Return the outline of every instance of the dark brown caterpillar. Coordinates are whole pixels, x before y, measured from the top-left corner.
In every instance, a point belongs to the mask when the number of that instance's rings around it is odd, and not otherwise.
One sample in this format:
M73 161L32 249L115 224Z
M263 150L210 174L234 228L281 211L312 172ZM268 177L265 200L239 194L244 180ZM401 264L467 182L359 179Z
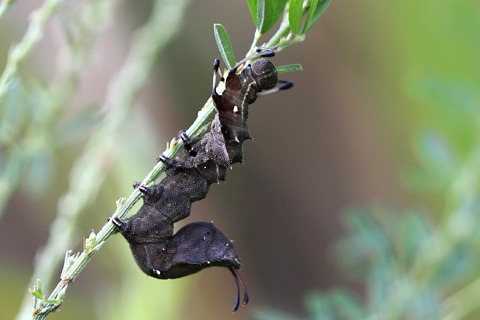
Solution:
M226 88L220 96L216 91L215 82L219 67L219 60L215 59L212 97L217 111L209 132L200 140L192 140L183 132L179 135L184 142L185 156L182 162L162 156L157 159L166 165L166 176L159 185L152 188L136 185L143 194L144 204L137 213L124 222L116 218L111 220L129 243L135 260L142 271L153 277L163 279L182 277L212 266L226 267L233 273L237 287L237 293L233 311L237 310L240 302L240 283L244 292L243 305L248 303L248 293L238 272L240 261L231 241L211 223L197 222L189 224L173 234L174 223L189 216L192 202L205 198L211 184L225 179L226 168L237 162L242 162L242 142L251 138L247 129L248 105L254 102L261 91L268 90L275 91L292 87L289 81L277 89L273 89L279 81L276 68L268 59L261 58L248 65L237 75L237 69L247 60L275 55L273 50L267 49L239 62L229 71L225 84Z

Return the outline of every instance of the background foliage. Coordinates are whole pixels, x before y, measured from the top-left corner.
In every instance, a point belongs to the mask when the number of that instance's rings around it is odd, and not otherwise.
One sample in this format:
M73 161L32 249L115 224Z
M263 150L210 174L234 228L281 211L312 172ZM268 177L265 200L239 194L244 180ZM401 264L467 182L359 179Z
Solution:
M480 154L479 133L479 5L468 0L381 2L333 1L303 43L281 52L273 61L277 64L302 63L304 72L281 75L296 84L290 92L262 98L252 108L249 126L256 142L245 145L246 166L232 169L225 184L213 186L208 198L193 207L193 220L212 220L234 240L244 263L242 271L252 297L250 305L235 316L268 319L316 318L327 319L478 319L479 273L478 190ZM51 8L50 17L27 16L44 1L15 2L7 11L0 10L0 64L3 70L10 45L19 41L31 23L45 23L44 36L19 66L15 80L7 83L2 109L0 205L4 208L0 224L0 269L3 316L13 318L30 282L36 249L45 245L50 228L71 228L76 243L64 243L67 249L81 251L81 238L102 227L120 195L130 195L132 182L144 177L166 142L188 126L211 91L211 61L219 55L212 32L213 22L225 25L237 55L249 51L255 30L249 10L256 1L228 3L222 1L190 4L172 41L155 62L154 75L141 87L129 117L100 158L101 167L90 180L92 188L82 188L72 168L109 111L100 101L109 101L108 93L124 93L126 88L113 90L111 79L116 79L139 29L146 22L154 4L106 1L45 1ZM195 276L173 281L152 281L138 271L122 238L114 236L69 290L61 311L50 318L159 318L228 318L234 295L230 274L212 269ZM75 225L50 225L58 211L70 213L86 198L84 213ZM83 199L68 197L58 202L73 186Z

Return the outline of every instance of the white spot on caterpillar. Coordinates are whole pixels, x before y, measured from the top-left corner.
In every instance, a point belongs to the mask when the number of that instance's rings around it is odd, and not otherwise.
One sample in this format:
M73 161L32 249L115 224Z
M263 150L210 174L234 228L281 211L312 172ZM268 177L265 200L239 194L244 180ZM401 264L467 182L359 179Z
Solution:
M238 113L239 111L239 110L238 106L235 105L233 109L234 114L235 113Z

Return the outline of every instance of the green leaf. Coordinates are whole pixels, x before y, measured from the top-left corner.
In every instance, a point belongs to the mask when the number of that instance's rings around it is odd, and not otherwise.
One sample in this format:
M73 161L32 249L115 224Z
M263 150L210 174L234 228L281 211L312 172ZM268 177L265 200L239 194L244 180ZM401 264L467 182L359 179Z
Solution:
M275 5L272 22L272 26L277 22L282 15L284 11L286 5L288 1L289 0L277 0L276 2L275 0Z
M248 0L248 4L254 21L257 28L261 34L265 33L273 27L273 26L279 19L281 17L288 0Z
M43 287L42 283L40 279L37 279L37 285L36 283L37 288L36 292L37 291L41 294L39 295L43 295Z
M259 0L257 4L257 19L259 20L260 28L260 32L261 34L265 34L273 25L274 1L272 0Z
M330 0L313 0L306 20L304 26L303 26L301 34L305 34L316 22L323 14L327 8L330 3ZM316 3L314 9L313 5L314 1Z
M301 65L299 64L290 64L288 65L284 65L276 67L276 69L278 73L284 73L298 71L302 71L303 69Z
M303 35L306 33L307 29L307 25L310 25L311 22L317 6L319 1L320 0L312 0L308 9L308 12L307 17L303 26L301 33Z
M300 31L300 29L302 18L302 11L303 1L301 0L292 0L290 1L289 10L289 21L290 27L293 33L298 35Z
M441 134L433 131L423 131L418 136L415 142L415 150L419 158L425 169L426 167L430 171L441 175L454 172L455 167L454 154L452 148Z
M41 300L43 300L44 299L41 293L40 295L40 291L39 293L38 291L29 289L30 293L37 298Z
M219 50L223 60L228 69L231 69L236 63L231 43L227 33L223 25L219 24L214 24L214 30L215 38Z
M257 4L258 0L248 0L248 4L252 17L257 28L258 30L259 28L257 17Z
M269 4L270 0L258 0L257 3L257 28L260 32L261 34L265 33L267 28L265 26L269 23L265 21L268 20L268 16L267 16L266 12L268 12L268 8L265 8L268 6L267 1Z
M57 305L61 303L62 302L61 300L53 299L49 299L44 301L46 302L44 303L54 304L52 305Z
M330 293L333 305L335 305L337 313L337 319L365 319L369 317L367 311L360 301L350 292L343 289L335 289Z

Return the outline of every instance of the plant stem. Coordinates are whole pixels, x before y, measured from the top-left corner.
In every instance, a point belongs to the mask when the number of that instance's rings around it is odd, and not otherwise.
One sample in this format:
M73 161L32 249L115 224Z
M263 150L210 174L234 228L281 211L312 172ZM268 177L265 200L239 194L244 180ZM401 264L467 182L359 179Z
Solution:
M70 188L59 202L58 215L52 226L51 235L44 252L40 257L39 261L50 259L59 252L64 252L71 241L74 226L78 216L87 202L98 190L106 174L106 161L116 133L126 119L136 96L146 80L157 55L178 28L178 25L188 0L173 3L168 0L160 0L155 3L155 7L149 22L135 35L135 41L127 59L118 76L110 87L103 109L107 113L104 124L91 138L84 152L74 165L70 179ZM85 241L84 250L73 255L67 251L60 281L47 299L35 301L33 313L33 319L44 319L48 314L57 310L62 302L69 284L74 281L94 255L115 232L115 226L109 221L96 234L92 232L89 238ZM196 138L215 113L214 105L210 97L199 113L195 121L186 132L189 137ZM117 208L112 217L125 218L129 211L142 196L137 187L128 198L117 201ZM140 184L151 187L164 168L163 163L159 161ZM171 159L181 150L184 142L174 137L163 154ZM278 44L290 31L287 18L286 23L282 23L280 28L275 35L268 43ZM216 90L221 93L224 88L224 82L220 82ZM257 31L252 44L252 48L258 41L260 35ZM63 250L59 249L58 245L65 246ZM152 39L161 39L161 41L152 41ZM53 267L47 268L52 271Z
M5 68L0 79L0 103L1 103L5 95L9 81L13 79L17 73L20 62L24 60L31 51L35 44L39 42L42 38L44 25L50 18L63 1L64 0L47 0L41 8L31 14L30 19L29 27L21 41L21 42L14 47L9 54Z
M4 170L0 172L0 219L4 212L4 208L22 180L24 171L28 170L35 158L35 154L56 146L51 136L53 129L64 114L62 110L78 88L79 79L84 69L93 47L89 45L94 37L103 30L113 6L119 0L109 0L105 1L95 1L88 4L79 19L76 28L75 36L65 34L64 38L70 39L59 52L57 63L55 79L42 90L42 95L45 106L42 110L41 116L30 118L26 117L28 122L23 133L19 133L17 128L6 128L14 141L10 145L4 146ZM8 124L8 119L3 119L4 124ZM33 96L36 91L32 91L29 95ZM29 114L28 110L22 112ZM39 140L45 143L39 144Z
M258 41L262 34L260 32L256 27L255 32L251 46L249 50L245 56L246 57L254 54L256 51Z
M51 18L56 10L62 2L62 0L50 0L45 2L41 8L31 14L29 26L21 41L15 46L11 50L8 56L5 68L0 78L0 118L5 119L4 115L7 110L4 99L10 84L16 78L19 65L28 55L36 44L41 40L45 23ZM5 170L0 173L0 218L10 197L16 189L20 181L24 167L29 161L28 156L33 149L25 149L18 148L17 140L13 138L15 145L3 158ZM14 1L4 1L0 3L0 19L6 11L8 7ZM28 127L28 132L38 131L38 126L33 125ZM36 144L38 141L38 132L33 135ZM46 131L41 130L41 134L44 135ZM48 117L42 117L43 120L48 119Z
M73 256L67 253L67 260L71 260L64 265L64 270L62 271L61 280L48 298L48 300L61 300L69 284L76 278L93 256L103 245L114 232L115 228L113 224L108 221L97 234L88 239L89 244L85 245L85 249L83 252ZM204 106L193 124L187 131L188 135L194 137L200 132L204 125L209 122L212 116L215 112L211 97ZM117 202L118 206L112 217L124 218L132 207L141 198L141 194L136 188L127 199L121 199ZM35 309L34 319L44 319L48 313L53 312L62 303L48 303L43 301ZM164 168L163 163L159 162L151 171L142 182L142 185L151 186ZM173 139L169 147L163 154L169 157L174 157L182 148L183 142L180 140ZM217 89L221 91L222 87Z
M270 39L266 45L267 48L272 48L279 44L281 40L287 36L291 30L289 22L288 13L288 11L285 11L284 16L281 23L279 28L272 38ZM281 49L280 47L277 51L278 51L282 50Z
M54 272L57 261L61 259L57 254L65 251L72 241L73 230L78 216L84 207L97 191L105 177L106 171L108 152L113 144L115 135L125 121L136 96L145 83L159 53L178 30L188 0L173 3L166 1L157 1L151 17L144 27L135 36L134 43L123 67L110 87L103 110L107 113L104 124L91 138L82 156L77 160L72 169L69 190L59 201L57 217L52 225L51 235L43 252L39 257L37 267L51 273ZM47 300L57 300L48 302L44 300L34 307L34 319L43 319L60 306L68 286L76 277L113 232L113 224L107 223L96 236L89 238L91 242L85 245L85 249L82 253L73 256L67 255L61 279ZM140 197L139 191L135 190L124 204L117 208L116 215L124 217L133 205ZM160 168L152 170L149 178L153 182L160 172Z
M4 0L0 2L0 20L1 20L8 9L15 1L16 0Z
M305 35L294 35L291 33L291 29L289 21L288 5L287 5L284 12L281 24L276 32L271 38L264 46L267 48L271 48L278 52L291 45L297 42L301 42L305 39ZM250 56L256 52L258 41L262 35L258 29L256 29L252 43L250 48L246 56ZM303 15L307 14L310 7L308 1L306 0L303 5Z

